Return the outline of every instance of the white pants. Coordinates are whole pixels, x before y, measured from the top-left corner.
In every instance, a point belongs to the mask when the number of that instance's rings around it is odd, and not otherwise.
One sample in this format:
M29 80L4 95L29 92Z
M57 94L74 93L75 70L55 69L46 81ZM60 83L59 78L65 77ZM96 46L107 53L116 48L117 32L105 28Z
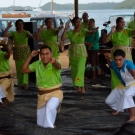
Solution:
M131 87L127 87L123 89L117 89L117 88L111 91L111 92L108 97L107 97L105 101L106 103L107 104L113 109L119 112L123 112L124 110L125 109L135 107L135 102L134 104L133 96L135 96L135 86L129 86Z
M42 127L49 128L47 127L51 128L54 128L54 125L57 113L57 109L60 103L60 100L58 98L54 97L50 98L46 104L46 105L41 108L37 110L37 125L41 126Z
M0 85L0 101L2 104L2 98L5 98L6 96L4 92L2 87Z

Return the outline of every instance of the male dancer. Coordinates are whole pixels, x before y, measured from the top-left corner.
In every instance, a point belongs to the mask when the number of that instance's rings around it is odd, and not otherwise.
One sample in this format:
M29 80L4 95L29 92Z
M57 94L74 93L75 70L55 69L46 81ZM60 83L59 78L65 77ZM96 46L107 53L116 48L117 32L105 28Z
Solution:
M41 60L39 60L30 64L31 59L37 55L38 55L39 52L34 50L24 64L22 68L22 72L25 73L35 72L36 74L36 84L38 88L39 92L38 97L37 116L37 125L47 128L47 127L51 128L55 128L55 125L54 125L57 112L57 109L62 101L63 97L63 93L60 89L61 84L62 86L61 76L60 78L61 64L55 59L57 58L52 58L52 52L50 47L45 45L40 48L40 54Z
M116 110L111 114L116 115L118 114L118 112L122 112L125 110L123 109L128 109L130 114L130 117L128 121L135 121L135 104L133 98L134 95L135 97L135 66L130 60L126 60L126 57L124 51L120 49L118 49L113 53L114 61L111 61L110 66L110 67L116 74L121 81L121 83L114 89L111 92L107 98L105 102L113 109ZM107 58L109 62L110 57L107 57Z

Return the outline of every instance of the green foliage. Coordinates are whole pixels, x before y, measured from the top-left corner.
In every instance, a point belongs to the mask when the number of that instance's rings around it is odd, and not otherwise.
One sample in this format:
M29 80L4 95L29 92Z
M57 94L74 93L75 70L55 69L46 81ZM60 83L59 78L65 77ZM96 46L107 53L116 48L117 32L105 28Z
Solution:
M104 9L113 9L115 7L117 3L111 2L107 2L105 3L93 3L83 4L79 4L79 10L89 10ZM54 10L74 10L74 4L60 4L54 3ZM51 2L50 2L46 4L41 7L42 10L50 10L51 8Z
M115 9L135 9L135 0L125 0L122 2L117 4L114 8Z

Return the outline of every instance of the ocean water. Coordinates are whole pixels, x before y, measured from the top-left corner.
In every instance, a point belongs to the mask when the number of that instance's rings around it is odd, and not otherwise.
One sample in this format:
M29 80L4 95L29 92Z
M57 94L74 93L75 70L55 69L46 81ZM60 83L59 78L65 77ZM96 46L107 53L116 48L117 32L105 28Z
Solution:
M95 19L95 23L98 28L99 26L99 30L100 30L104 28L103 23L107 21L108 21L109 17L111 14L124 13L134 13L134 9L128 10L115 10L109 9L111 10L79 10L79 17L81 17L83 12L87 12L89 16L89 18L93 18ZM42 13L42 11L39 11L41 12L33 11L28 11L25 13L30 13L32 17L33 16L38 15ZM74 11L72 10L61 10L59 11L55 11L58 12L65 12L74 13ZM1 18L1 14L4 13L8 13L6 12L2 11L4 12L0 12L0 16ZM10 10L9 13L11 13ZM43 12L47 12L45 11L43 11Z

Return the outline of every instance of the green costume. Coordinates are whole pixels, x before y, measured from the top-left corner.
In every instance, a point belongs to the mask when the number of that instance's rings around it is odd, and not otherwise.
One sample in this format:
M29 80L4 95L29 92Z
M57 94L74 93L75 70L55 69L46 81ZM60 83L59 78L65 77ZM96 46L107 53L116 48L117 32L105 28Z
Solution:
M6 52L4 52L0 50L0 78L4 78L2 79L0 79L0 87L1 87L9 102L13 101L14 99L13 81L11 77L9 76L10 74L10 68L9 59L6 59L5 56ZM4 95L2 93L2 97L0 94L0 100L2 99Z
M56 29L46 30L46 29L42 31L41 30L40 37L42 39L43 39L44 44L49 46L50 47L51 47L53 54L53 58L58 58L59 54L58 53L58 49L57 40Z
M113 47L111 51L111 57L113 60L113 52L118 49L121 49L125 52L126 56L127 59L132 60L131 51L130 46L129 48L130 40L130 36L132 36L132 29L124 29L120 32L116 32L118 31L114 32L111 36L110 39L111 43L112 41ZM113 86L111 86L113 90L120 82L120 81L117 76L113 70L111 70L111 84Z
M50 63L48 63L46 67L44 65L42 61L40 60L37 61L29 65L29 68L31 71L36 73L36 85L38 88L38 90L43 92L48 91L54 89L56 89L57 87L58 90L52 92L41 95L39 93L38 98L38 107L37 107L38 109L44 106L48 100L52 97L56 97L59 98L60 102L62 102L63 97L63 93L60 89L60 87L62 84L62 80L60 75L61 73L61 69L57 69Z
M88 26L89 20L88 23L82 22L81 23L81 29L88 29Z
M25 61L26 61L30 54L30 49L28 45L28 34L29 32L24 30L24 31L20 33L16 31L12 32L10 32L10 36L14 39L14 43L15 47L13 49L13 57L15 61L17 74L18 82L18 86L23 86L24 84L28 84L28 74L25 74L21 73L21 68Z
M1 73L5 72L10 71L9 59L6 59L5 56L6 52L4 52L0 50L0 73Z
M48 64L45 68L43 62L41 60L37 60L39 61L33 62L33 63L29 65L29 68L31 71L36 73L36 81L37 79L36 84L37 87L50 88L59 84L62 84L61 75L60 77L61 71L62 70L59 70L54 67L53 67L51 63L48 63Z
M72 30L71 30L66 33L66 37L70 39L71 43L69 50L69 57L71 68L71 72L72 76L73 86L78 86L83 87L84 85L84 78L85 66L87 54L85 45L84 44L85 36L86 36L88 31L84 29L80 30L80 32L75 32Z
M127 27L131 29L135 29L135 20L132 20L132 21L128 23ZM135 35L134 36L135 38Z

